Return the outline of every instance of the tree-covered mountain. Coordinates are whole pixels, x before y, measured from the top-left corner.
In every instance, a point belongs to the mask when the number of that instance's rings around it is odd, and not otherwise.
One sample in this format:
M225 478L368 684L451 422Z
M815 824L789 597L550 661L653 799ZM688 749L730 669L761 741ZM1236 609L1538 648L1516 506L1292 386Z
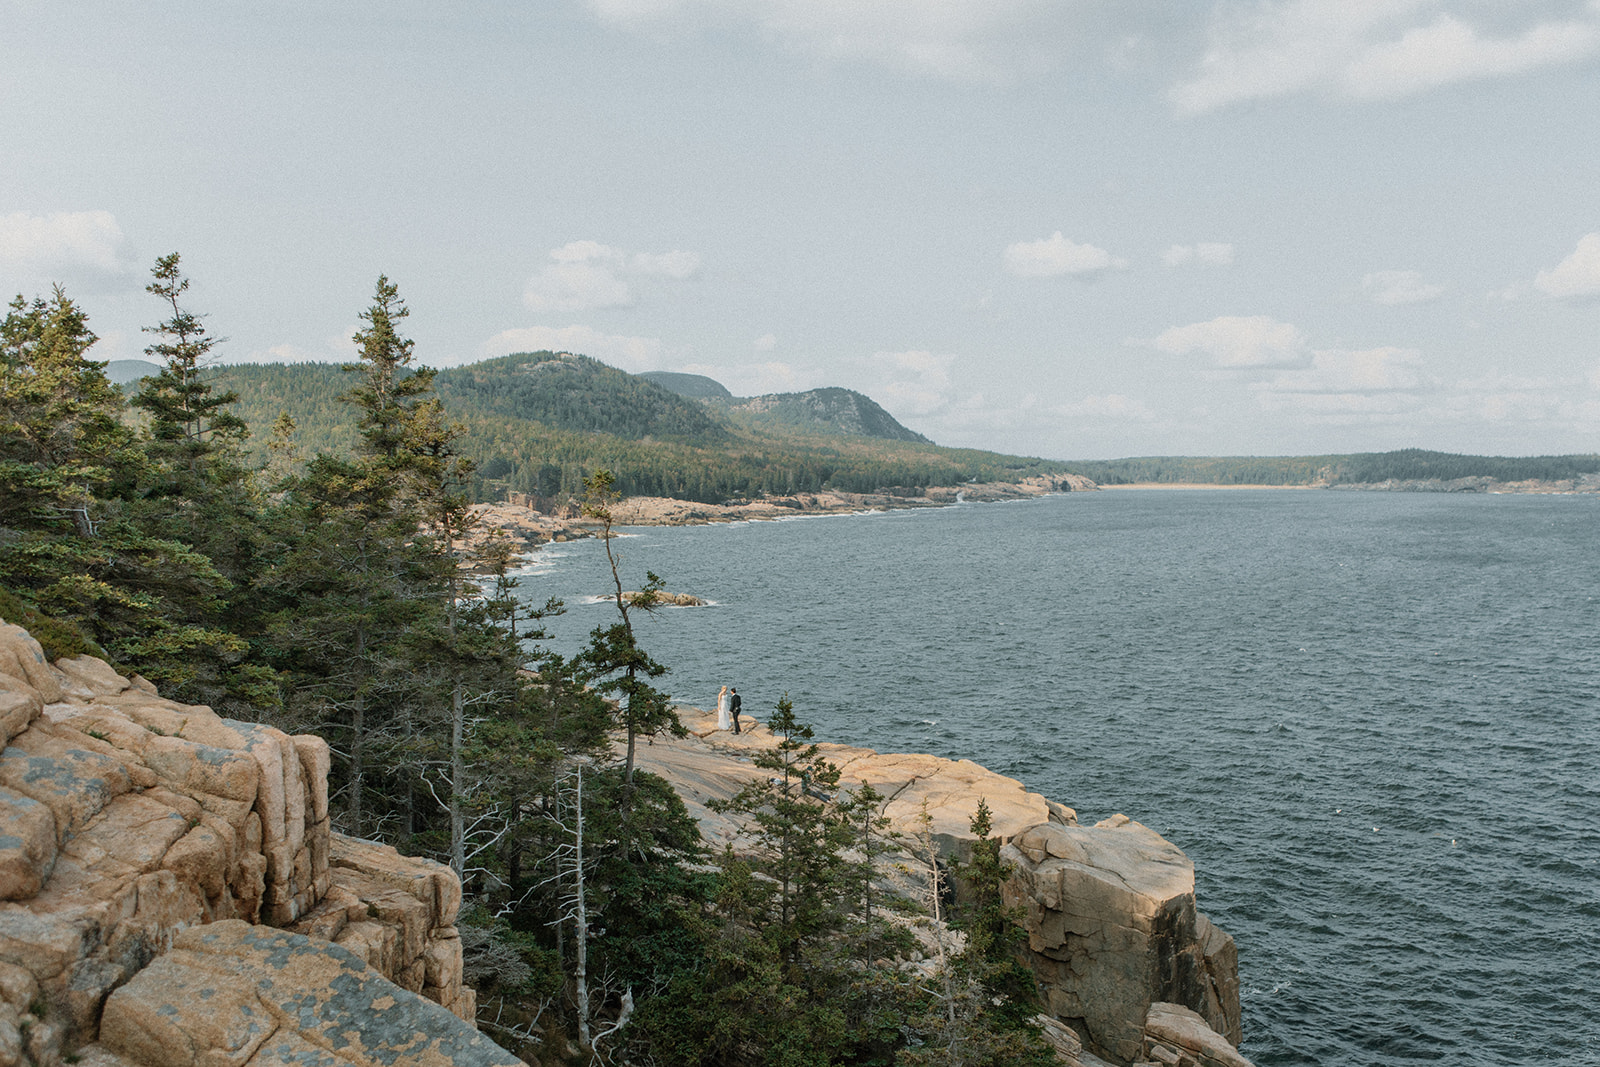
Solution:
M1073 470L1103 485L1143 483L1166 484L1186 483L1228 485L1332 486L1378 485L1388 483L1447 483L1467 479L1484 479L1496 482L1563 481L1600 473L1600 454L1511 457L1463 455L1416 449L1385 452L1289 457L1140 457L1112 460L1081 461L1070 464Z
M652 381L622 371L585 356L545 351L514 354L440 372L435 386L446 403L462 411L534 421L562 430L607 434L633 441L649 438L671 439L698 445L721 444L731 435L704 407Z
M114 385L127 385L135 383L144 378L158 374L162 368L158 365L144 360L129 359L127 360L112 360L107 363L104 376Z
M872 399L856 391L837 387L820 388L803 392L768 394L752 397L736 397L717 380L701 375L666 372L648 372L638 375L686 398L702 400L744 428L786 434L863 436L898 441L932 443L928 438L905 427Z
M886 440L931 444L928 438L905 427L868 396L847 389L832 387L797 393L772 394L710 403L724 411L734 421L749 428L798 433L871 437Z
M899 491L974 481L1011 481L1038 474L1057 475L1069 472L1068 464L975 450L942 448L912 434L869 399L842 389L781 395L768 411L731 410L726 401L689 399L648 380L581 356L542 352L512 355L438 373L434 385L449 415L467 427L459 447L479 465L470 489L478 499L498 499L508 492L523 492L556 504L582 492L583 479L598 469L612 470L619 492L712 502L833 489L850 492ZM340 397L352 384L347 374L331 364L260 364L216 368L218 386L239 392L238 412L263 436L282 411L295 420L294 446L300 456L350 450L357 438ZM900 439L863 432L910 435Z
M710 377L694 374L662 371L642 372L637 376L662 386L679 395L693 399L732 399L733 395L725 386Z

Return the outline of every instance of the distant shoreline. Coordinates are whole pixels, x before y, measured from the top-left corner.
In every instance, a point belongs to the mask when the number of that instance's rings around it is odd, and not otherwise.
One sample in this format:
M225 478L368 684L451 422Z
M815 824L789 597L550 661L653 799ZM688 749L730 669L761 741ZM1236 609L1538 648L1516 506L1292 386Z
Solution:
M1097 489L1104 491L1127 490L1173 490L1177 491L1198 490L1308 490L1326 487L1309 485L1235 484L1179 482L1170 483L1154 482L1138 482L1117 484L1097 484Z

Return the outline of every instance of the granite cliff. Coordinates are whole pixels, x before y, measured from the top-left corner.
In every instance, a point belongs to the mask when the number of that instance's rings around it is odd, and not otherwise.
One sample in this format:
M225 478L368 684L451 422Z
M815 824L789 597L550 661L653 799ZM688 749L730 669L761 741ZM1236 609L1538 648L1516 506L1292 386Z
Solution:
M330 830L325 741L219 717L207 707L178 704L90 656L49 662L27 631L0 621L0 985L0 1066L72 1062L99 1067L342 1065L510 1067L521 1062L475 1031L473 991L462 984L461 942L453 924L462 899L459 882L448 868ZM867 783L889 798L884 811L896 829L910 833L925 813L943 855L960 858L971 846L970 817L982 798L1014 871L1006 895L1026 915L1029 955L1048 1013L1040 1019L1063 1065L1140 1064L1249 1066L1239 1053L1238 983L1234 942L1195 908L1193 866L1176 847L1123 815L1082 827L1073 811L972 762L824 744L848 788ZM774 739L759 722L738 736L716 731L710 715L681 708L692 735L641 748L640 765L672 781L712 844L741 842L742 826L707 805L764 773L749 758Z
M0 622L0 947L0 1066L71 1062L102 1067L220 1066L435 1067L452 1064L506 1067L521 1063L475 1031L473 991L462 984L462 946L453 924L462 898L459 881L448 868L330 831L328 804L328 749L323 739L220 718L209 708L166 701L143 679L122 677L103 661L85 656L48 663L38 643L19 627Z
M1076 812L976 763L917 754L887 754L853 746L821 743L822 755L840 768L843 789L869 784L888 799L882 811L896 832L914 834L924 811L932 818L931 833L946 858L964 858L974 839L969 823L981 799L991 808L993 829L1013 870L1007 901L1023 912L1029 937L1028 962L1034 970L1047 1012L1044 1021L1061 1063L1089 1067L1107 1062L1185 1067L1249 1067L1236 1048L1241 1037L1237 953L1233 939L1196 908L1193 864L1179 849L1153 831L1119 814L1089 826L1079 825ZM750 719L741 735L716 730L713 716L697 709L678 708L691 735L681 740L660 737L638 751L639 766L672 781L711 844L740 846L742 825L708 806L767 773L750 762L753 753L776 742L764 725Z

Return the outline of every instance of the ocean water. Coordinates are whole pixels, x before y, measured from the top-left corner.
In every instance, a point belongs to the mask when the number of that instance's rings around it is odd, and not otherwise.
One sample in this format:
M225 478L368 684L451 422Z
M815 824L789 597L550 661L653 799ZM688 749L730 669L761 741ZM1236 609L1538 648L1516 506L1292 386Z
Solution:
M1221 491L1102 491L1025 502L691 528L638 528L617 542L627 586L636 589L648 568L711 606L664 610L642 622L642 644L672 669L665 686L682 702L709 708L720 683L736 684L758 718L786 692L823 739L976 760L1076 809L1084 823L1121 811L1163 833L1195 861L1199 906L1239 941L1245 1052L1257 1065L1600 1064L1600 497ZM551 546L536 555L523 579L527 599L566 598L551 644L569 653L614 609L593 599L610 584L598 541Z

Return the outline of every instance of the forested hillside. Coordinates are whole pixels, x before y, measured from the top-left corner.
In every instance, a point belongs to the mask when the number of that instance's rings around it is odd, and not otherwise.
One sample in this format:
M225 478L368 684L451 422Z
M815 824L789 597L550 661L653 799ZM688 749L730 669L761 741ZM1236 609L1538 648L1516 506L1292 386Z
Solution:
M973 1067L1045 1067L1054 1061L1032 1017L1041 1009L1031 972L1016 958L1023 933L1001 901L1006 872L980 807L971 859L948 872L929 859L929 910L946 906L938 879L954 873L968 889L954 914L966 936L917 973L898 962L920 953L907 924L924 922L916 899L903 900L892 922L872 863L886 852L881 794L844 785L786 699L765 720L777 743L753 758L764 773L718 808L748 821L751 853L713 852L673 787L635 764L640 738L687 732L657 679L668 670L638 644L634 620L653 609L663 579L622 565L610 548L617 482L594 465L610 454L664 479L672 455L722 479L849 479L851 470L902 480L1009 460L937 450L907 455L779 449L744 439L720 448L693 443L728 435L654 386L575 361L532 371L512 359L505 382L458 383L454 404L475 427L456 421L402 331L408 308L382 276L355 338L360 358L349 370L312 366L209 369L215 338L182 300L188 285L175 254L158 259L151 286L155 373L124 389L107 380L85 312L67 294L12 302L0 328L0 619L27 626L52 661L88 652L159 685L162 696L329 741L329 817L334 829L447 863L463 884L458 947L484 1029L532 1062L717 1067L947 1064L947 1046ZM515 593L514 552L503 538L471 551L462 541L472 444L513 470L583 473L582 512L598 526L617 592L632 587L571 658L544 648L540 620L560 603L531 612ZM544 411L553 419L622 429L631 437L519 419L520 405L547 403L523 387L575 369L637 401L640 411L605 412L585 388ZM665 444L647 439L671 426L681 437Z
M797 393L776 394L708 402L738 424L750 429L780 433L835 434L931 444L928 438L904 427L876 402L855 391L833 387Z
M580 494L585 476L602 467L614 473L616 488L626 495L668 496L708 503L827 489L861 493L1067 473L1069 465L1039 459L936 446L905 430L871 400L843 389L781 395L767 411L726 412L722 402L694 400L586 357L543 352L514 355L437 373L434 382L446 412L466 427L459 446L477 465L468 489L479 500L501 499L508 492L523 492L556 503ZM301 455L352 448L356 433L338 397L350 385L348 373L328 364L274 364L219 367L217 380L240 394L236 411L253 426L270 427L281 411L295 420L294 444ZM888 440L870 432L906 434L917 440Z
M1474 456L1408 449L1389 452L1290 457L1151 457L1073 462L1071 468L1104 486L1136 483L1301 486L1374 485L1391 482L1413 483L1465 479L1491 479L1498 482L1559 481L1600 472L1600 454L1523 457Z

